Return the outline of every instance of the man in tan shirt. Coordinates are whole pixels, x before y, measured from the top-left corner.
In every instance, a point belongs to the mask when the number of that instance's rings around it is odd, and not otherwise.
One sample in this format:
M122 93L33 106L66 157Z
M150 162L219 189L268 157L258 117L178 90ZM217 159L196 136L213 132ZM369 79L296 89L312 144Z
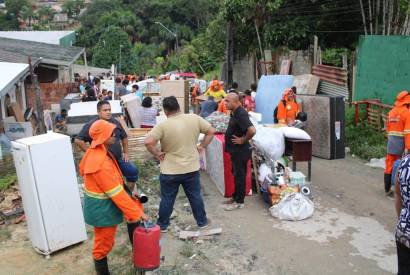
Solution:
M159 208L159 217L157 222L161 229L161 232L166 232L170 222L170 217L172 213L174 204L180 186L181 184L190 203L193 214L199 228L202 229L207 227L210 221L206 216L203 200L200 190L199 157L199 152L203 151L212 140L215 131L207 121L200 117L194 114L185 114L181 113L179 104L174 96L170 96L163 99L163 109L168 119L155 126L148 135L145 141L145 145L149 152L155 156L160 162L160 170L161 200ZM200 145L197 145L198 139L200 133L206 134ZM157 149L156 145L159 140L161 147L161 152Z

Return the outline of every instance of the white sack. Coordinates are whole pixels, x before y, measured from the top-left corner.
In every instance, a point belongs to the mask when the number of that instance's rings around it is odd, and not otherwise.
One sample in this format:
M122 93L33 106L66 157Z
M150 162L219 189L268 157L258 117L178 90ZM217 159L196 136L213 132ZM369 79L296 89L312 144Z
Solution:
M280 129L285 137L288 138L298 139L305 140L311 140L311 138L309 134L303 130L298 128L292 127L282 127L278 129Z
M303 195L299 193L291 193L283 198L279 203L273 206L269 209L272 216L280 219L281 220L297 221L306 219L312 216L314 211L314 204L310 199Z
M285 142L284 137L281 130L277 128L262 127L258 127L256 133L256 134L253 138L256 148L266 157L272 160L276 160L282 157L284 153L285 149Z
M259 174L258 178L259 182L263 182L267 176L272 174L272 172L269 166L264 163L260 165L259 170L258 169Z

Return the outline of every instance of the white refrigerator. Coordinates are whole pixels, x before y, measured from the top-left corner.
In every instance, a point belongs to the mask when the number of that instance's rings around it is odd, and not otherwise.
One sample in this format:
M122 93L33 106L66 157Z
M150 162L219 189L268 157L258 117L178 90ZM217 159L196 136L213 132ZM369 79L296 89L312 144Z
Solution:
M12 142L13 154L18 180L30 238L34 249L41 254L48 255L58 250L83 241L87 239L85 224L82 209L71 144L68 136L51 132L46 134L25 138Z

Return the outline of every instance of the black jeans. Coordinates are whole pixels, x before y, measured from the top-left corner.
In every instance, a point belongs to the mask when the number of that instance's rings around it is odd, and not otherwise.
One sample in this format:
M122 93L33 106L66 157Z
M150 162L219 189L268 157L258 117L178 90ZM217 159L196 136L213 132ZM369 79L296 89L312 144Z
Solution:
M249 160L251 155L250 151L248 152L231 152L230 155L231 156L232 172L234 177L235 189L233 196L233 200L238 203L244 203L244 201L246 190L246 182L247 168L247 164Z
M401 243L396 241L397 250L398 264L398 275L409 275L410 273L410 248L407 247Z

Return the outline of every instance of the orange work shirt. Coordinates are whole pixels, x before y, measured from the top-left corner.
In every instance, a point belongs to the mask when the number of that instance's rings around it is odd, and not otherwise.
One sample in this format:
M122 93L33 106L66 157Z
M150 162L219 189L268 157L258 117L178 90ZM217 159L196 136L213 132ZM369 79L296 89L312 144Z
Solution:
M279 123L290 123L297 119L296 118L296 117L299 111L298 104L294 101L287 101L285 106L281 100L278 105L278 109L277 116Z

